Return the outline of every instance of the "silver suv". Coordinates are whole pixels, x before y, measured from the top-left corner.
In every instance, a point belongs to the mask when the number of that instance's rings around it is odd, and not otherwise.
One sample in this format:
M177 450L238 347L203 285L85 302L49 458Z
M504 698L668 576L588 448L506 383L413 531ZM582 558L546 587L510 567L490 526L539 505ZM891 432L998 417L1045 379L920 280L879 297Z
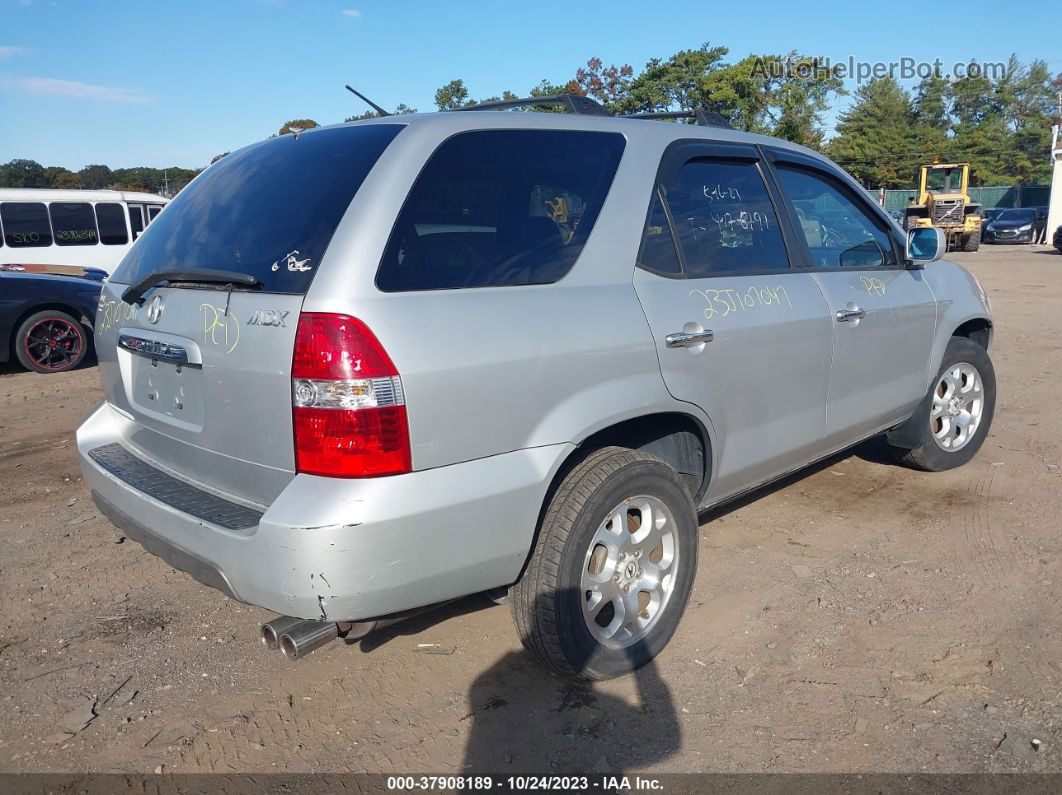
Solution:
M78 430L78 445L87 483L101 512L150 551L228 596L281 614L262 628L265 643L297 658L339 634L357 638L379 622L467 594L505 590L524 644L543 664L564 675L601 679L628 672L658 654L676 630L696 573L698 513L879 433L902 462L929 471L959 466L974 456L990 428L995 398L989 300L970 273L940 258L944 242L933 228L903 232L851 177L817 153L783 141L711 125L610 117L588 102L568 102L577 113L475 111L388 117L274 137L228 155L195 179L141 236L104 288L96 321L96 346L107 399Z

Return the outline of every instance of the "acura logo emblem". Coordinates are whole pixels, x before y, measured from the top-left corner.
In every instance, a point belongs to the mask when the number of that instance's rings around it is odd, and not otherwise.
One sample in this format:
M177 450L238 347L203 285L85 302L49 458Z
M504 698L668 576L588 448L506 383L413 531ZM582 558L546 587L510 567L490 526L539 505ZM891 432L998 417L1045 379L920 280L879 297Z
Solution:
M147 317L148 321L152 324L157 324L161 316L163 309L163 301L161 295L155 295L148 306Z

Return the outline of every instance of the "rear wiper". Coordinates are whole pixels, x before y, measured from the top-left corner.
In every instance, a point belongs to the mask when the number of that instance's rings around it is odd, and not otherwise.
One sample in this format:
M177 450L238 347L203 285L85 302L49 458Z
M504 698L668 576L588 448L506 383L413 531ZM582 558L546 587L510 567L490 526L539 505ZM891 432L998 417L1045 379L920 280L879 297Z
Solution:
M149 289L162 283L206 283L248 287L252 288L261 286L261 282L248 274L232 271L205 269L186 270L182 269L160 269L151 273L141 280L127 288L122 294L122 301L128 304L142 305L144 301L144 293Z

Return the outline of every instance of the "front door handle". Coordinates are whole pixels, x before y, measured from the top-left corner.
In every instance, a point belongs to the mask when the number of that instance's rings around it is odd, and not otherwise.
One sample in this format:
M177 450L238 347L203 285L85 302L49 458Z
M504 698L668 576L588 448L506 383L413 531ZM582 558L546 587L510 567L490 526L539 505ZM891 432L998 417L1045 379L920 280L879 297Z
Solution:
M865 317L865 310L856 307L836 311L836 320L839 322L849 322L861 319Z
M713 341L714 335L711 330L704 330L704 331L688 333L684 332L668 334L665 338L665 343L668 348L692 347Z

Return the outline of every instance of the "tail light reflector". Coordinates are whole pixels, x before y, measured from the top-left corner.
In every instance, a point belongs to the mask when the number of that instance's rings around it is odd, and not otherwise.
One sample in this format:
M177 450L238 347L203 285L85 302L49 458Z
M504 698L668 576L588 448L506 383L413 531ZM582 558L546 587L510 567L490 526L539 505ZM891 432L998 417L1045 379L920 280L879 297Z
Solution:
M336 314L304 313L300 317L296 338L292 370L292 393L296 470L302 473L335 477L372 477L405 473L412 469L407 415L401 379L389 356L367 326L356 318Z

